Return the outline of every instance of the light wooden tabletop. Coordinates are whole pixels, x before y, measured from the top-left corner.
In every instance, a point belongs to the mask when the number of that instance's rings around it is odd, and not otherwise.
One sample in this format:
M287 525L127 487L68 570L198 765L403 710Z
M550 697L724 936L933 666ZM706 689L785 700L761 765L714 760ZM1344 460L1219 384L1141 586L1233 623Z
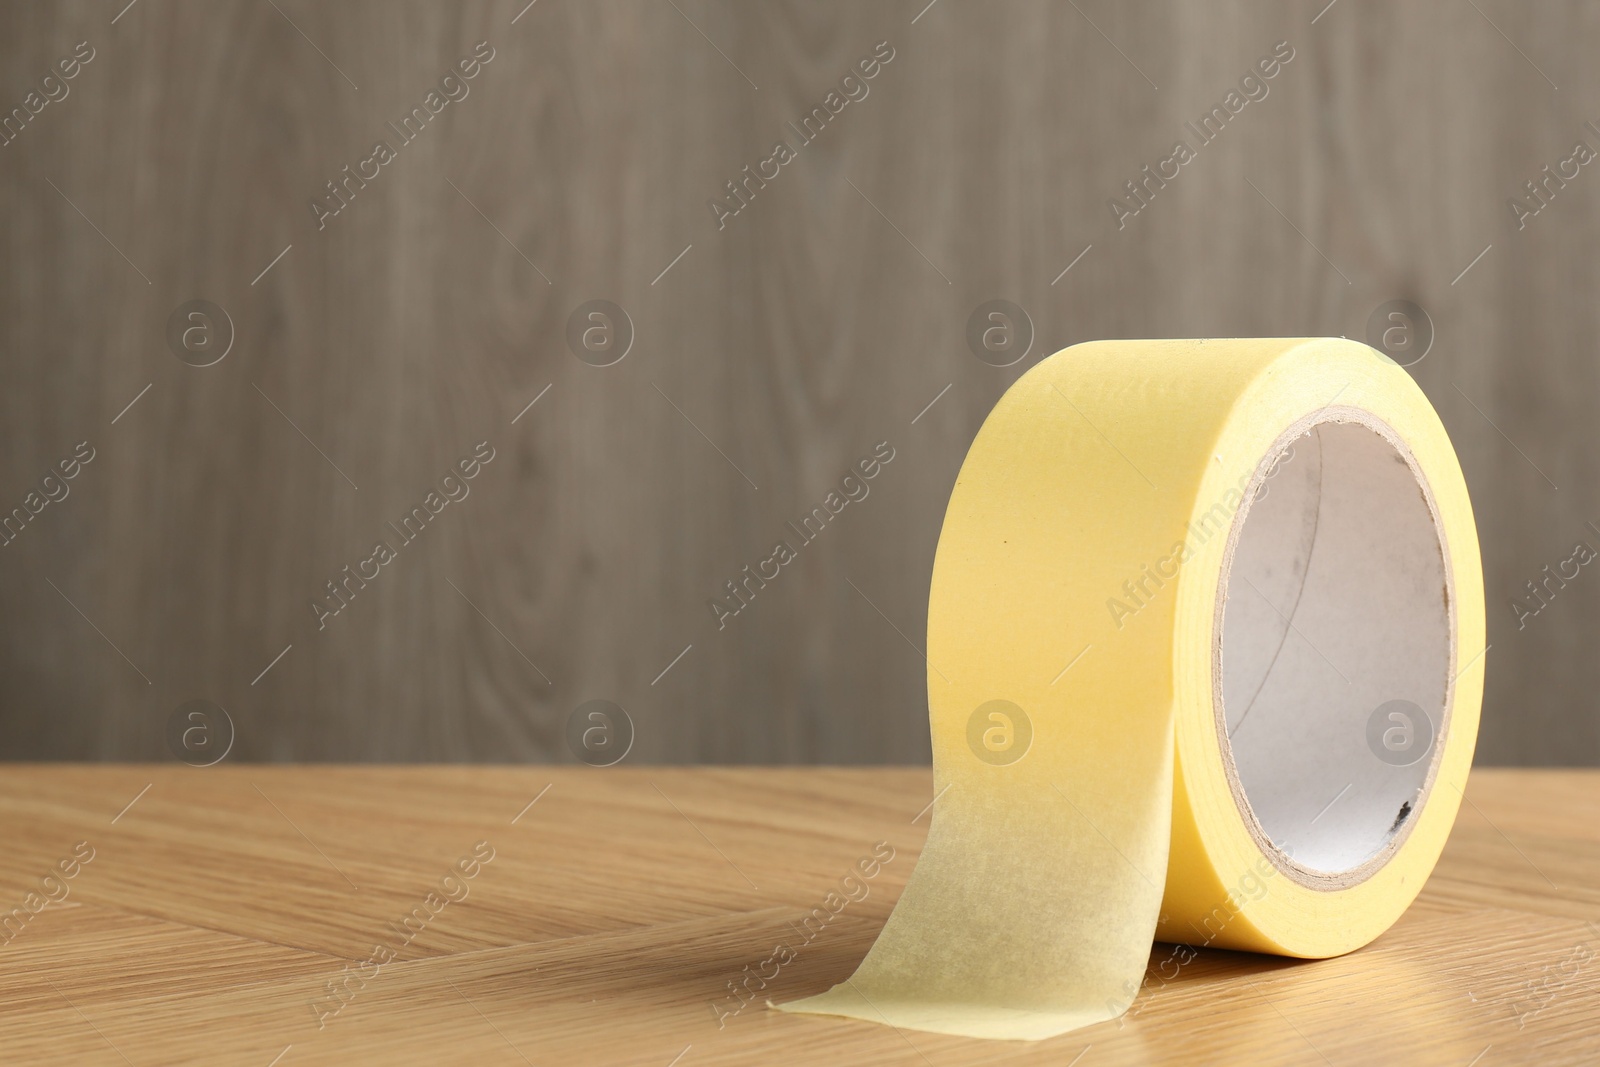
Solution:
M932 780L928 769L225 767L8 765L0 776L0 919L0 1061L7 1063L308 1065L313 1064L856 1064L1412 1063L1483 1067L1506 1063L1596 1063L1600 1049L1600 771L1476 771L1444 858L1415 906L1375 944L1341 959L1307 962L1206 950L1168 982L1154 969L1128 1017L1039 1044L991 1043L769 1011L764 1005L821 990L853 972L904 884L926 833ZM877 842L894 851L861 900L849 903L748 1002L728 992L747 967L770 976L773 946L798 941L796 925Z

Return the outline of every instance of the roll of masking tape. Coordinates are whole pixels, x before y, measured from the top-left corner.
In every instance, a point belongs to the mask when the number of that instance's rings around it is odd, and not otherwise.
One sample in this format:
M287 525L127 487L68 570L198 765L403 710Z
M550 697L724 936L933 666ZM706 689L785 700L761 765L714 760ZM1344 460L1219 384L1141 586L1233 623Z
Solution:
M1386 931L1421 890L1452 827L1472 760L1481 700L1485 625L1479 549L1465 481L1441 422L1409 374L1370 348L1344 339L1087 342L1043 360L1006 391L978 433L953 489L933 566L926 651L936 799L927 843L900 901L852 979L783 1010L849 1016L925 1031L1036 1040L1121 1015L1137 995L1155 940L1313 958L1349 953Z

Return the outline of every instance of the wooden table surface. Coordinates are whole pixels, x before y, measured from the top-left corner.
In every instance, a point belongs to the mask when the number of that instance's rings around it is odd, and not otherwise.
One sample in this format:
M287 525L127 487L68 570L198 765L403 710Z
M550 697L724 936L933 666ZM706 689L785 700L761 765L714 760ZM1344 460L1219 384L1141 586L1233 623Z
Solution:
M0 1062L275 1067L338 1064L861 1064L1415 1063L1483 1067L1506 1063L1596 1063L1600 1049L1600 772L1479 770L1435 876L1402 921L1370 947L1340 959L1308 962L1206 950L1169 982L1152 973L1128 1017L1038 1044L993 1043L771 1011L756 997L740 1010L727 985L760 964L877 841L894 848L865 899L848 904L767 986L778 1002L821 990L853 972L904 884L926 835L932 776L927 769L228 767L8 765L0 776L0 914ZM30 892L60 898L25 920Z

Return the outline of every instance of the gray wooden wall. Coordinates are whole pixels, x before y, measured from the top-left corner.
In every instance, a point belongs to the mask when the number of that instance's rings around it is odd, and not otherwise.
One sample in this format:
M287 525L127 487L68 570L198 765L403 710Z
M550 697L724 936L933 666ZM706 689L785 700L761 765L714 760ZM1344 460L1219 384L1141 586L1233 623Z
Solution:
M95 456L0 552L0 758L170 759L163 733L176 706L197 697L226 708L237 730L231 760L571 760L563 730L581 701L615 700L636 724L632 761L857 762L926 760L923 636L928 579L944 503L966 446L994 400L1028 365L1070 343L1107 336L1345 335L1364 339L1375 307L1408 298L1428 311L1436 339L1414 372L1453 435L1474 496L1484 548L1492 640L1480 763L1596 763L1600 576L1583 572L1520 629L1510 599L1582 539L1599 547L1596 300L1600 167L1581 167L1520 230L1506 201L1583 141L1600 149L1600 8L1579 3L1175 2L736 3L678 0L312 3L307 0L102 0L0 6L0 111L56 93L0 152L0 511L13 508L83 441ZM720 631L707 603L882 441L895 453L859 500ZM1107 204L1284 40L1294 58L1121 229ZM319 620L310 603L409 512L481 441L495 458L336 615ZM882 41L893 53L855 99L723 225L706 202L760 161ZM322 227L309 203L362 160L482 40L494 57ZM1025 360L1004 369L978 360L964 339L969 314L994 297L1023 306L1036 334ZM626 309L632 349L609 368L580 362L566 340L573 310L601 298ZM220 363L192 367L168 343L168 318L192 299L221 306L234 336ZM84 40L94 54L67 82L40 82Z

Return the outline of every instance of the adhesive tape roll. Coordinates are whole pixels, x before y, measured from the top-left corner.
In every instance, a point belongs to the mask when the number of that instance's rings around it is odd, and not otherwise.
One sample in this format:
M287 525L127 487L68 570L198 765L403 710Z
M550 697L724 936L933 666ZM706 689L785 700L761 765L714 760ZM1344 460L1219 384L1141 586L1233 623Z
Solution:
M1388 929L1419 892L1448 838L1472 760L1481 700L1485 626L1479 549L1465 482L1442 424L1409 374L1370 348L1344 339L1087 342L1043 360L1006 391L978 433L953 489L936 555L930 592L927 655L936 798L926 848L883 931L851 980L783 1010L851 1016L918 1030L1034 1040L1121 1015L1139 991L1154 940L1317 958L1353 951Z

